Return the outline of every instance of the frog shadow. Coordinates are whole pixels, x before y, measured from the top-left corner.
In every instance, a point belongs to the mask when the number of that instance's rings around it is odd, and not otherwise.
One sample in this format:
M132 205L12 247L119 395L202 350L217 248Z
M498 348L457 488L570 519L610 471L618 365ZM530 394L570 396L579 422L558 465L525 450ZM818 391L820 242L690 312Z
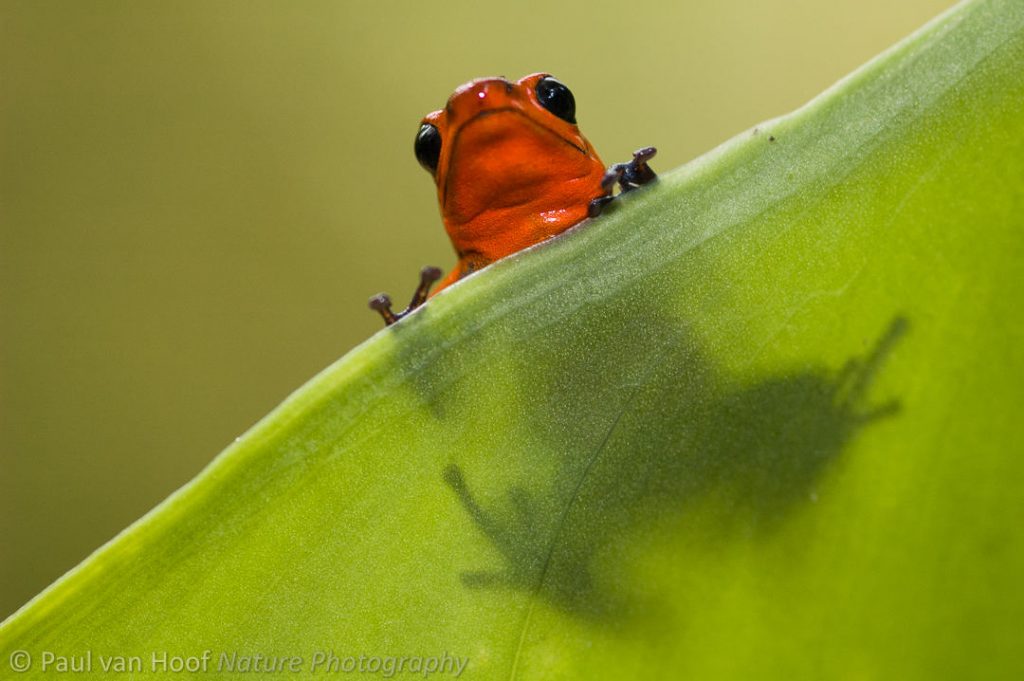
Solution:
M529 480L492 495L477 494L462 467L453 462L443 470L442 479L478 531L486 538L498 565L464 570L459 577L467 589L509 589L529 593L574 616L620 622L629 615L659 607L655 596L613 574L625 543L643 534L646 524L667 523L706 543L724 542L738 533L755 539L771 536L795 510L815 503L820 478L861 430L900 413L898 400L869 405L868 393L881 368L909 327L907 319L897 316L864 354L852 356L838 372L811 365L744 383L718 368L681 321L662 318L643 308L604 309L599 305L581 315L578 329L592 329L586 317L635 314L631 343L614 336L596 338L585 362L576 355L549 354L540 375L548 376L547 397L536 406L537 414L570 414L566 420L535 419L538 436L563 457L556 459L550 481ZM605 431L594 432L582 415L603 410ZM576 333L570 325L553 333ZM611 394L600 386L620 386Z

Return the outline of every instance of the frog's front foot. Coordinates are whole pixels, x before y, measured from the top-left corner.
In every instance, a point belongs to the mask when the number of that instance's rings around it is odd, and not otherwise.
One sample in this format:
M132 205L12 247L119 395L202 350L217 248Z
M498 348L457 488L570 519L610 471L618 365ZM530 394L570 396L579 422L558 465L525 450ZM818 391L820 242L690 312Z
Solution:
M613 166L612 171L618 173L616 178L620 186L622 192L627 192L649 183L657 179L657 175L649 166L647 162L655 156L657 152L656 147L647 147L635 151L630 162Z
M593 217L599 216L606 205L613 201L615 197L612 193L616 184L620 186L620 193L627 192L649 183L657 179L657 174L648 166L648 161L656 155L656 147L645 147L634 152L631 162L615 164L608 169L601 181L601 189L606 194L591 201L588 208L588 216Z
M401 312L394 312L391 308L392 302L389 296L383 292L371 298L368 306L379 313L388 327L403 318L419 307L426 301L431 287L440 279L442 272L438 267L427 266L421 270L419 283L408 306Z

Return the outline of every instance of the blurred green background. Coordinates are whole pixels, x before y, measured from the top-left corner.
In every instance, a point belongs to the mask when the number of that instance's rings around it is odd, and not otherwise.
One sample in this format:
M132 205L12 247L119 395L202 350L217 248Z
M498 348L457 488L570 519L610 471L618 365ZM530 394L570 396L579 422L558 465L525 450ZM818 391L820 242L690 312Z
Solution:
M405 299L423 263L450 267L454 261L437 213L432 182L413 160L412 141L420 116L443 105L452 88L473 77L550 71L574 89L581 128L607 162L622 160L637 146L658 145L657 169L676 167L750 126L793 109L951 4L948 0L701 0L635 3L323 2L0 2L0 618L8 614L190 478L227 444L313 374L381 327L365 300L382 289Z

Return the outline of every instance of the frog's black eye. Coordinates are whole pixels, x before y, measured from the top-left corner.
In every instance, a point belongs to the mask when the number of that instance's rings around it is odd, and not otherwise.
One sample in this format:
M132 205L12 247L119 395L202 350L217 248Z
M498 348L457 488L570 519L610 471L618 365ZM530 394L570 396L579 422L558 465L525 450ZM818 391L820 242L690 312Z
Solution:
M424 123L417 134L414 147L416 157L419 163L432 174L436 172L439 160L441 148L441 136L439 130L433 125Z
M547 76L538 81L536 88L536 94L541 105L557 117L570 123L576 124L575 113L575 102L573 94L564 84L551 77Z

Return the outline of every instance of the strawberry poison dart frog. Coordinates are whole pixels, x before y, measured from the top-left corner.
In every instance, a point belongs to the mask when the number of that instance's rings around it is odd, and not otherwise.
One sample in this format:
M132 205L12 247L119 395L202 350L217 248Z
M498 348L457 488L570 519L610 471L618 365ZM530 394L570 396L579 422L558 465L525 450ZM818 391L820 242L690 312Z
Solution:
M536 73L512 83L501 77L474 80L458 88L450 97L444 109L428 114L422 121L413 146L417 160L434 177L443 222L459 259L455 267L440 284L435 293L474 271L508 255L552 237L590 217L596 217L612 199L616 183L624 193L657 179L647 163L657 152L652 146L636 151L631 161L606 168L576 124L574 94L563 84L548 74ZM425 267L410 305L402 312L393 312L389 297L383 293L371 299L370 307L380 313L388 326L423 304L441 273L437 267Z

